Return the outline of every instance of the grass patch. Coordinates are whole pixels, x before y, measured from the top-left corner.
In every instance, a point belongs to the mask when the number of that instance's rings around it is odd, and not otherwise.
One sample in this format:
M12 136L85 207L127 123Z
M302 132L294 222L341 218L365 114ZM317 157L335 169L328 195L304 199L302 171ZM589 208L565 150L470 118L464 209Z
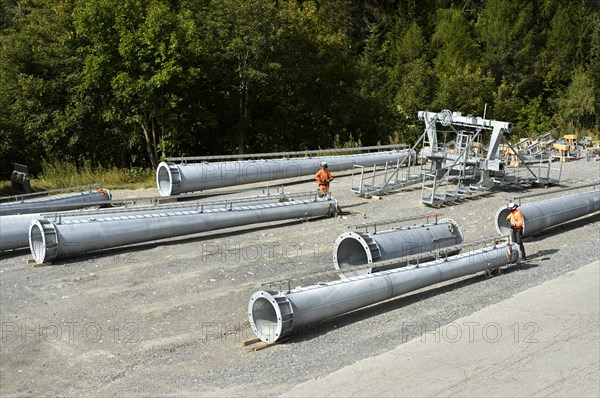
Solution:
M31 178L30 183L31 187L34 192L38 192L56 189L61 189L86 186L98 184L103 188L114 189L131 189L150 188L156 186L155 177L155 171L151 169L137 168L132 168L122 169L115 167L111 167L107 168L102 166L92 167L91 162L86 162L82 167L78 167L74 164L56 161L50 162L43 161L42 171L37 178ZM14 195L20 193L13 189L10 181L0 181L0 195Z

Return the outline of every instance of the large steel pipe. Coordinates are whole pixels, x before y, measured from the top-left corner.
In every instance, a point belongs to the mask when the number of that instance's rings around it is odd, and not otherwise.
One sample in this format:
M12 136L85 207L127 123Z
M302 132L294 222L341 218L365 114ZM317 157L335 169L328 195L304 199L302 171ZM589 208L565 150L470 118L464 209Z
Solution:
M512 251L508 249L508 244L504 243L498 245L418 265L412 265L362 276L357 276L326 283L294 289L288 292L278 291L259 291L253 294L248 304L248 315L250 324L257 337L264 342L271 343L289 334L295 329L321 321L389 299L430 285L475 273L500 267L517 261L519 257L518 245L511 244Z
M0 216L0 251L10 250L29 247L29 229L31 221L39 218L73 220L77 218L104 217L121 217L134 214L138 215L147 212L153 213L160 212L195 210L202 211L210 209L227 209L286 201L295 200L296 195L280 194L238 198L225 201L204 203L196 202L188 202L173 204L138 206L124 206L116 208L111 208L88 210L81 210L55 213ZM302 195L303 198L309 195Z
M161 162L157 168L156 177L157 185L161 196L171 196L183 193L228 186L274 180L315 174L319 170L321 161L328 162L329 170L333 171L349 169L356 165L368 166L401 160L409 156L413 159L417 156L413 150L396 150L390 151L339 156L309 157L281 159L251 160L205 163L177 164L169 162Z
M600 210L600 189L588 192L555 198L521 205L519 208L523 216L523 236L529 236L535 233L554 226L592 213ZM501 207L496 214L496 228L499 234L504 236L510 234L510 228L505 221L510 211L507 207Z
M374 263L395 258L400 258L431 251L463 243L463 234L458 224L450 219L442 219L435 223L426 224L383 231L375 233L357 232L347 232L342 234L336 239L333 249L333 257L334 265L337 270L342 270L362 265L373 264L373 267L343 273L342 277L365 275L387 269L383 267L377 267Z
M318 199L280 202L267 204L242 206L229 209L219 208L200 210L185 209L181 210L160 210L135 214L98 216L53 221L46 219L38 219L31 222L29 230L29 243L32 255L37 263L41 263L82 254L97 250L202 232L237 226L288 219L324 216L333 214L338 207L334 199Z
M14 215L0 216L0 251L11 250L29 247L29 239L28 232L31 221L41 216L38 214L25 214L23 215Z
M67 194L44 198L16 202L4 203L0 203L0 216L23 214L38 213L60 211L64 211L98 205L111 200L111 195L109 190L105 189L98 189L93 191Z

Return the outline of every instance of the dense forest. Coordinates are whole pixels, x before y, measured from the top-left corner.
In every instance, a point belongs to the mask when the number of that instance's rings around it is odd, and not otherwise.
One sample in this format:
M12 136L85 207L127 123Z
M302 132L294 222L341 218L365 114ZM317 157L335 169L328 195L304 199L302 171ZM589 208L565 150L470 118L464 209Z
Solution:
M514 136L529 136L551 130L598 136L600 121L600 18L597 0L61 0L0 0L0 180L9 178L13 162L26 163L35 174L45 160L120 167L155 167L162 157L282 151L395 143L412 143L424 130L416 115L419 110L439 111L446 109L481 116L486 108L486 118L514 122Z

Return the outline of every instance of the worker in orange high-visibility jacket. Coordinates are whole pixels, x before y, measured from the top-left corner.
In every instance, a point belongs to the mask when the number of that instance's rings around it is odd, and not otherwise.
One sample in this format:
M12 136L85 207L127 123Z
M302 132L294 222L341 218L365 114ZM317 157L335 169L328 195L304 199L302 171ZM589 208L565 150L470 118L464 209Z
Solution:
M315 178L318 183L318 188L319 196L325 196L329 191L329 187L330 183L333 179L332 173L328 171L328 166L327 162L321 162L321 169L315 174Z
M525 249L522 240L524 221L523 216L519 209L517 204L510 202L507 207L510 211L509 215L507 216L506 220L508 224L511 228L511 242L517 243L519 245L521 253L521 259L524 260L526 259Z

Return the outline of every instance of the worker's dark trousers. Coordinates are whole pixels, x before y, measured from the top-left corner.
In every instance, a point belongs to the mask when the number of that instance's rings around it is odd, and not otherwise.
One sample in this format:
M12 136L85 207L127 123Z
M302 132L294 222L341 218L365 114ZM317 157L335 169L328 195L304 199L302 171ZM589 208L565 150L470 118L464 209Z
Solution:
M521 228L519 229L512 229L511 232L511 241L518 244L520 248L521 254L521 259L525 259L526 257L524 245L522 241L522 237L523 229Z

